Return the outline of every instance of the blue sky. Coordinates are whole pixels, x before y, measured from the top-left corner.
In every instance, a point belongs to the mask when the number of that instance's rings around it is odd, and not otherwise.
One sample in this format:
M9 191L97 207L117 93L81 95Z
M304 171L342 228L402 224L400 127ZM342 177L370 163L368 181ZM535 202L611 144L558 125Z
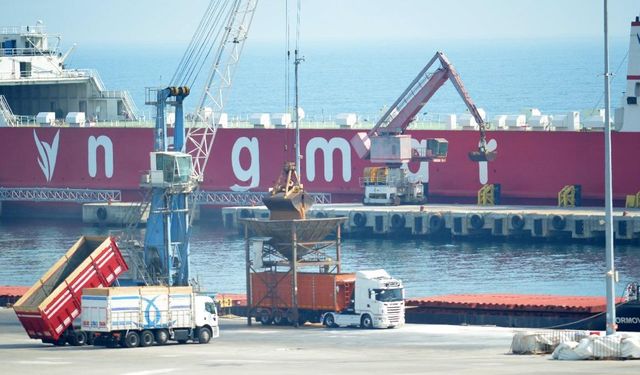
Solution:
M421 0L302 0L302 42L361 42L444 39L505 39L570 38L574 37L599 38L602 32L602 0L451 0L443 1ZM188 42L209 0L107 0L20 0L0 11L0 26L11 26L33 24L39 19L44 21L50 32L62 35L66 44L75 42L82 46L96 42L107 44L144 44L161 43L182 44ZM260 0L250 38L262 42L284 43L284 0ZM640 12L640 2L629 0L610 0L610 29L613 38L628 34L629 21ZM293 6L296 0L288 0Z

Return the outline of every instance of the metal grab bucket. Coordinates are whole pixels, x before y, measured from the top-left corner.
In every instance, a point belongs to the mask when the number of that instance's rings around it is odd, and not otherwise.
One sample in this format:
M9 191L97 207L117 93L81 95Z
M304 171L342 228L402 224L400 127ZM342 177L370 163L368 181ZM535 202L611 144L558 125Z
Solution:
M282 192L263 198L263 202L270 212L270 220L287 220L304 219L306 216L306 212L309 210L313 203L313 197L301 190L294 192L290 192L287 196Z

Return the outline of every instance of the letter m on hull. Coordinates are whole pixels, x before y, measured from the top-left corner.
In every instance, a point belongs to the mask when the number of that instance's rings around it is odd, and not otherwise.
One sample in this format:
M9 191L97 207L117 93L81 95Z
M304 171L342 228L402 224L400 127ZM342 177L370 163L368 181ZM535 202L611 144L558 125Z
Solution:
M332 182L334 177L334 155L336 151L341 152L342 164L342 177L343 181L347 182L351 180L351 148L349 142L343 138L332 138L328 141L324 138L316 137L309 140L306 147L306 156L305 172L307 181L314 181L316 178L316 157L319 151L322 155L324 166L324 178L326 182Z

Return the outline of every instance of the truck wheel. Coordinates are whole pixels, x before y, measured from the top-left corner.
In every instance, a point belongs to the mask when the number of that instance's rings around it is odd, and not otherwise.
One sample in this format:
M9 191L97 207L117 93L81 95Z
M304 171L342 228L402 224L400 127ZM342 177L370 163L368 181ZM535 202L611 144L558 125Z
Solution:
M81 331L71 331L69 339L69 343L73 346L81 346L85 345L87 341L87 337L85 332Z
M284 315L283 311L279 309L275 309L273 312L273 323L276 325L285 325L287 324L287 320L285 316Z
M146 330L141 333L140 338L140 346L143 347L147 347L153 345L154 340L154 336L152 332L148 330Z
M273 322L272 321L271 315L269 311L265 309L261 309L259 315L259 319L262 325L269 325Z
M156 342L158 345L162 345L166 344L169 338L169 334L167 330L163 329L159 330L155 333L155 338Z
M361 319L361 328L363 328L368 329L373 328L373 321L370 315L368 314L364 314Z
M197 334L198 338L198 342L201 344L206 344L210 341L212 334L210 330L208 328L204 327L199 329Z
M56 346L65 346L66 342L66 340L64 336L61 336L59 339L54 341L53 344Z
M332 328L336 327L335 320L333 314L329 313L325 315L323 324L328 328Z
M128 348L133 348L137 347L140 343L140 337L138 333L134 331L129 331L124 338L124 345Z

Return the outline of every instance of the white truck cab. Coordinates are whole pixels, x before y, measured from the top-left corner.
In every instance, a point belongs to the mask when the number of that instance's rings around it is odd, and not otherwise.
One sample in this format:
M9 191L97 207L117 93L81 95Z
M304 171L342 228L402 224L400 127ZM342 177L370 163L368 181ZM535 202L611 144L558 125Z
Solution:
M353 308L342 312L328 312L323 315L323 323L328 326L358 326L364 328L391 328L404 325L405 321L404 288L401 281L393 278L384 270L374 270L370 271L356 271L355 289L353 295Z
M196 327L211 327L212 331L212 338L216 338L219 337L219 331L217 309L214 301L211 297L207 296L196 295L195 300L194 319Z

